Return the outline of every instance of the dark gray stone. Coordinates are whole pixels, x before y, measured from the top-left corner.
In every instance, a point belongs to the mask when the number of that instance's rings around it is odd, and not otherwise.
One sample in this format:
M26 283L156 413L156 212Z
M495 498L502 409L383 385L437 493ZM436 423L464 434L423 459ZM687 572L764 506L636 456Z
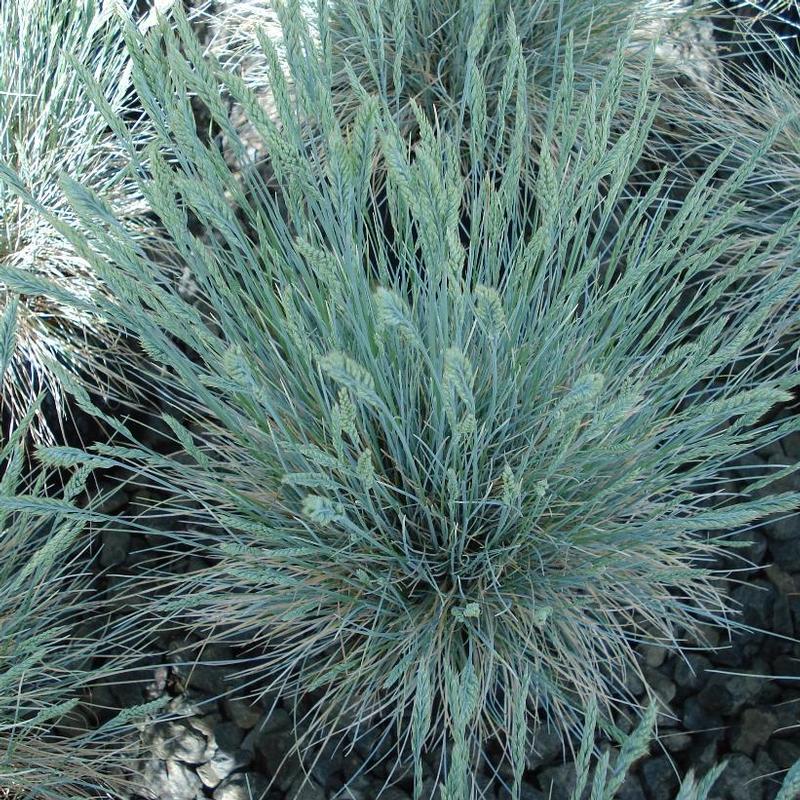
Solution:
M796 658L786 655L778 655L773 662L774 679L778 685L782 685L792 687L796 687L800 678L800 660Z
M322 787L312 780L307 779L304 775L298 775L286 793L286 800L326 800L326 794ZM358 797L357 792L354 792L354 800Z
M650 800L673 800L679 781L674 768L666 756L660 756L647 759L641 765L640 772L642 783Z
M519 800L547 800L547 796L529 784L523 782L520 791ZM514 800L510 790L508 787L501 786L498 791L497 796L497 800ZM382 794L380 800L384 800Z
M659 737L659 741L672 753L681 752L689 748L692 743L692 738L689 734L681 732L669 732Z
M102 481L98 489L98 497L102 498L97 507L92 510L100 514L109 515L114 514L126 506L130 501L130 496L123 488L117 485L112 481Z
M324 745L321 751L315 750L311 752L303 759L307 769L318 783L324 786L328 784L334 774L342 768L344 748L340 742L333 738Z
M635 729L638 718L636 717L625 709L619 709L614 716L613 720L615 725L623 734L628 735Z
M194 690L212 696L220 696L226 691L225 673L218 668L199 663L197 664L181 664L177 668L183 676L186 684Z
M691 750L691 767L697 776L703 776L718 765L724 758L721 753L723 749L722 738L720 734L706 734L692 737L693 743ZM711 795L715 800L717 796Z
M536 729L534 733L532 749L529 753L527 759L527 769L534 769L540 766L550 764L562 756L563 750L561 738L554 728L543 725Z
M727 550L720 560L719 568L727 570L762 564L768 547L768 538L762 531L753 529L738 534L733 542L737 544L730 543Z
M769 755L767 749L762 749L758 753L754 760L757 773L762 777L762 784L764 796L764 800L773 800L779 789L782 783L783 775L775 762Z
M130 533L122 530L110 530L102 532L101 539L100 563L102 567L108 568L122 564L126 561L129 552L131 537Z
M233 662L233 652L226 646L207 644L201 649L180 640L173 640L169 646L169 657L181 675L186 685L203 694L216 697L232 690L231 676L237 668Z
M779 702L774 703L770 708L777 718L777 728L774 736L796 738L800 730L800 699L793 690L798 686L796 681L790 684L791 688L784 689Z
M421 796L424 798L431 798L431 800L441 800L441 791L437 781L433 778L427 778L423 783L422 792Z
M796 577L784 571L777 565L771 563L764 571L769 581L773 584L780 595L788 596L792 596L800 590L800 586Z
M723 720L719 715L710 711L701 703L697 697L690 697L685 702L683 706L683 727L689 732L703 732L716 730L723 726Z
M716 625L701 623L694 627L686 633L686 645L690 647L697 647L705 650L719 647L722 641L721 628Z
M674 709L678 707L678 713L680 713L680 706L673 705L671 706L660 706L656 720L658 731L667 731L680 726L681 719Z
M735 606L740 606L742 612L739 619L746 625L761 630L768 629L772 618L773 607L777 593L774 586L768 581L760 578L738 586L732 591L731 596Z
M668 649L660 645L654 644L647 643L638 645L637 649L647 666L653 669L659 668L663 663L668 653Z
M264 777L256 773L238 773L229 777L213 791L213 800L258 800L264 796L267 790L268 782Z
M143 526L145 538L152 544L163 542L164 534L180 529L182 522L179 517L159 505L160 500L149 490L145 489L136 493L128 505L129 512L135 517L134 522L139 526Z
M539 789L551 800L570 800L576 786L576 776L574 764L569 763L556 766L548 767L540 771L537 776Z
M152 678L152 669L145 670L133 669L117 677L119 678L109 687L115 701L114 706L120 709L140 704L145 701L145 691Z
M770 540L786 541L800 537L800 515L796 514L792 514L776 520L772 520L765 527L765 531Z
M258 724L243 741L242 748L253 751L253 764L265 773L276 777L276 781L279 787L285 791L291 786L294 780L302 771L302 766L296 745L296 739L293 730L259 730Z
M767 751L779 770L788 770L796 762L800 759L800 743L790 740L773 738L769 743L767 747Z
M755 453L749 453L737 459L736 465L733 471L738 478L742 489L749 483L751 483L764 474L765 470L766 459L760 455Z
M677 658L674 671L674 680L678 686L690 691L696 691L702 687L708 676L706 672L711 666L709 659L702 655L691 653L687 653Z
M69 738L78 737L89 733L91 729L92 725L90 721L91 712L84 706L78 705L59 718L54 727L57 733L62 736Z
M800 572L800 537L782 541L774 540L770 540L769 544L769 548L773 561L782 569L788 572Z
M713 793L714 800L757 800L763 800L763 782L757 768L752 760L745 755L737 753L728 758L727 764L716 784Z
M634 697L640 697L644 694L645 690L644 684L639 676L635 671L631 669L627 673L624 682L624 689Z
M757 674L748 675L712 673L703 689L697 695L699 701L707 710L715 714L730 715L735 714L745 706L753 704L762 692L767 682L761 675Z
M779 594L776 599L773 610L773 618L769 629L771 633L787 637L793 637L795 632L792 612L789 597Z
M226 721L216 721L212 728L212 737L218 748L231 752L236 751L240 746L244 737L244 733L234 722Z
M676 684L659 670L646 667L643 672L644 677L646 682L661 702L662 704L669 705L675 697L676 691Z
M258 723L262 716L262 711L259 705L253 703L245 699L226 697L223 702L223 706L226 714L230 720L243 730L250 730Z
M765 745L777 727L777 718L773 712L763 708L751 708L744 710L732 736L731 746L734 751L740 752L751 757L755 755L757 749Z
M380 800L412 800L409 794L398 787L394 786L390 786L383 790L380 796ZM531 800L539 800L536 798L531 798Z
M615 796L615 800L646 800L644 789L640 780L633 772L629 772L620 788Z
M698 693L697 698L701 705L709 712L713 714L731 714L735 705L735 701L731 693L718 676L712 675L712 677L703 689Z

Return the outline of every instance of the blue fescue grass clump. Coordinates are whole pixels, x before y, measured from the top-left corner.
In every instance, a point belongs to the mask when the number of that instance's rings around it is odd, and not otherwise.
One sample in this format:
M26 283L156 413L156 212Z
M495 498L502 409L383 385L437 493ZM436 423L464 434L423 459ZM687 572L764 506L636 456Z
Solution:
M64 182L82 231L54 222L113 289L114 303L98 298L104 313L148 352L179 452L159 454L132 440L125 447L96 446L97 453L171 493L173 509L197 521L190 534L173 534L179 544L215 561L207 570L163 578L172 595L153 612L200 631L212 641L247 643L257 655L247 672L259 692L280 691L289 699L315 692L302 740L313 745L341 728L357 736L371 728L397 739L399 755L415 764L415 798L421 798L424 754L439 753L446 798L475 797L473 775L490 741L510 765L517 797L527 753L538 725L548 723L567 736L583 729L587 709L595 707L604 726L617 709L636 706L623 684L639 668L634 645L648 640L677 650L705 624L729 625L723 584L713 558L751 523L798 506L798 494L726 496L727 469L736 458L799 427L799 421L766 422L765 415L798 383L790 365L770 356L798 322L799 274L788 256L771 263L768 279L746 282L798 226L798 215L723 269L712 269L735 241L726 231L742 208L731 200L751 172L752 158L722 181L714 161L672 214L665 170L643 194L626 189L653 121L646 63L637 101L624 93L619 53L604 80L576 93L570 58L553 97L550 131L534 137L522 92L503 99L505 174L499 178L483 159L489 144L479 128L445 120L438 127L413 103L417 143L410 147L388 102L353 83L361 103L351 117L339 118L332 98L332 64L312 48L287 50L294 96L274 85L280 120L267 116L243 80L207 62L178 12L179 41L166 25L145 41L128 29L135 85L160 139L140 166L141 189L197 281L205 311L184 300L91 187ZM190 97L201 100L224 134L234 134L216 90L221 82L241 105L271 155L271 187L254 170L233 176L216 148L195 133ZM612 123L622 103L633 122L628 130L614 132ZM747 492L765 487L778 474L752 474ZM319 109L314 129L304 126L309 108ZM530 190L520 190L519 173L530 175ZM472 159L463 169L463 141Z
M57 180L62 171L102 194L126 223L137 229L142 241L157 248L158 236L147 223L147 208L131 177L123 143L114 135L98 106L104 103L114 116L132 121L128 134L141 146L151 136L131 98L130 65L111 4L98 0L17 0L0 5L0 160L16 171L42 205L65 222L73 221ZM30 204L23 203L0 182L0 310L17 303L18 343L0 390L3 413L15 420L23 416L40 390L48 390L60 415L65 413L59 370L81 377L99 393L106 392L107 384L125 379L117 365L123 361L124 343L113 334L91 303L92 296L105 289L89 265ZM82 299L82 307L62 302L59 292L43 290L42 283L53 282L60 291ZM40 416L30 431L39 438L52 440L54 434ZM97 96L92 96L80 76L83 69L97 80ZM114 351L117 361L108 358Z
M673 87L663 94L661 109L662 122L648 144L649 155L659 163L673 163L672 176L677 187L689 187L696 177L699 167L718 159L720 176L730 175L747 162L754 161L754 165L736 193L735 200L741 203L740 212L731 220L731 231L738 235L738 242L723 258L735 260L759 241L768 242L783 228L784 240L772 258L780 261L793 253L796 242L792 229L784 227L797 211L800 201L797 190L800 173L800 66L787 43L776 37L763 35L762 44L769 47L773 59L780 68L775 73L719 62L712 86ZM755 56L759 40L749 46Z
M629 39L630 51L639 50L658 25L664 38L695 12L678 4L655 3L650 0L606 0L601 4L579 0L538 0L531 2L508 0L329 0L330 22L317 26L319 37L332 62L334 103L344 117L358 109L358 96L351 88L352 75L372 95L386 97L402 129L409 134L418 130L414 105L421 107L430 121L437 119L463 120L471 134L500 146L507 115L503 110L512 95L523 94L531 129L540 133L546 129L555 93L569 68L564 55L569 52L573 63L571 80L577 91L584 91L605 73L622 38L638 31L639 43ZM295 34L298 0L289 0L281 20L290 44L303 38ZM488 147L484 156L501 170L505 153ZM627 73L628 89L635 89L635 69Z
M93 721L86 690L98 681L114 679L132 659L133 642L121 620L107 626L101 609L91 595L89 523L98 517L85 502L85 492L97 460L57 447L41 453L47 463L74 467L63 484L51 466L34 469L27 457L26 439L43 397L39 396L0 447L0 796L52 800L124 797L131 786L131 762L136 752L129 734L130 724L162 704L127 709L99 728ZM19 328L14 307L0 316L0 376L9 368ZM121 645L128 643L114 655L114 644Z
M593 800L612 800L619 796L629 771L635 762L647 755L653 741L656 728L657 704L652 703L646 710L636 728L628 736L616 735L614 748L604 748L602 754L597 754L595 738L598 722L597 707L593 704L586 709L586 723L581 735L580 747L575 760L576 779L574 787L569 796L569 800L580 800L588 795ZM708 800L717 780L726 768L727 764L724 759L700 778L696 777L693 770L689 770L674 795L674 800ZM785 774L775 800L790 800L795 797L800 784L800 761Z

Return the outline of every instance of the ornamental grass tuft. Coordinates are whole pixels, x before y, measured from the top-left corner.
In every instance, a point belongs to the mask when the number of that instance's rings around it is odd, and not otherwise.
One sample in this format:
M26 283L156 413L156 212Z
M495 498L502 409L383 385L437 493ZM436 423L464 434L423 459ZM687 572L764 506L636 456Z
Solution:
M712 86L663 86L659 118L646 149L651 162L661 165L669 162L674 186L678 193L684 194L708 165L718 161L718 180L731 176L746 163L754 163L733 198L742 206L732 219L730 231L738 236L738 241L721 260L735 261L759 242L770 242L777 234L784 238L770 260L781 264L795 249L796 237L790 223L800 204L797 187L800 176L800 66L785 41L774 35L768 38L764 36L749 46L754 58L768 43L772 61L781 67L773 73L750 66L744 68L735 62L718 64Z
M798 507L798 493L770 494L768 484L795 468L751 473L743 494L729 495L729 471L737 458L800 428L800 421L767 418L799 382L789 360L772 356L798 322L800 277L791 254L773 258L800 215L720 269L718 256L732 248L731 223L744 209L731 200L754 168L750 158L722 180L713 161L674 212L667 169L639 194L628 187L654 119L646 61L635 104L622 90L622 46L603 80L577 91L569 53L553 94L550 132L540 133L524 112L525 92L512 92L487 119L493 131L504 127L505 172L499 177L484 158L492 145L479 126L444 117L437 125L415 103L416 145L404 138L389 99L353 88L362 105L340 118L331 92L332 66L312 48L287 50L294 95L284 94L276 124L241 78L206 60L178 11L179 39L165 23L146 42L129 26L133 80L160 139L138 172L143 193L192 272L205 310L184 299L91 187L64 180L81 232L50 219L83 252L117 299L96 298L104 313L151 356L150 379L168 408L162 419L174 435L175 453L157 452L131 438L124 446L95 445L94 452L123 470L142 473L191 524L168 536L166 550L198 553L213 566L161 580L170 596L154 603L153 614L219 642L246 645L253 660L242 669L255 693L279 692L298 703L299 747L314 746L340 731L394 743L399 760L413 764L416 800L423 796L423 759L438 759L446 798L461 800L479 795L474 775L483 758L508 763L514 798L519 796L526 755L541 725L551 725L567 739L583 730L589 708L609 730L616 711L638 709L626 679L641 672L635 646L648 641L676 651L710 625L733 626L716 557L757 521ZM199 138L191 103L201 102L226 136L236 133L216 90L222 82L245 111L270 155L273 181L269 188L254 169L234 176L216 145ZM622 103L633 124L621 133L611 126ZM769 279L744 282L770 259ZM318 110L315 130L303 125L310 107ZM464 141L472 161L461 169ZM534 176L520 189L519 172Z
M352 87L354 79L371 96L385 98L404 136L414 137L419 132L418 109L423 111L429 123L459 121L465 134L478 141L482 168L491 164L502 173L509 151L504 147L506 126L513 125L511 98L517 97L528 118L528 128L539 136L549 129L556 91L566 77L576 93L584 93L607 72L622 39L626 39L629 59L618 79L626 83L626 91L635 97L641 65L638 59L656 36L665 44L683 41L685 23L709 8L707 3L688 4L671 0L536 0L532 2L506 0L329 0L330 24L317 24L318 35L332 66L333 102L341 118L352 119L362 100ZM285 39L301 44L297 21L298 0L288 0L282 19ZM473 145L466 162L474 167L476 149Z
M117 121L110 126L118 131L122 117L131 122L126 132L138 148L150 135L131 99L130 64L110 4L95 0L16 0L0 4L0 161L12 168L44 207L68 225L74 220L57 181L62 171L103 195L121 219L137 230L141 241L155 247L158 239L146 226L147 209L130 173L124 145L109 127L98 105L102 103ZM125 345L108 327L91 302L94 295L105 290L85 258L29 204L21 203L12 190L0 182L0 310L15 304L18 323L16 352L2 383L2 407L12 423L22 417L40 390L49 391L59 419L65 414L59 371L86 379L101 394L110 383L125 379L115 364L124 363ZM54 417L45 422L41 415L31 430L38 438L52 441ZM91 93L81 78L84 71L97 79L96 94ZM58 288L43 292L43 282Z
M133 638L122 620L106 621L102 607L90 597L92 585L89 526L99 515L82 501L93 470L101 461L61 447L40 452L45 462L72 466L66 477L50 466L35 468L27 458L26 439L42 398L40 394L0 448L0 797L40 800L72 800L76 798L122 798L132 787L131 765L136 753L135 740L128 736L132 722L161 707L161 702L129 709L99 725L89 698L89 689L98 682L112 680L133 661ZM17 322L8 308L0 318L0 374L9 367ZM114 655L114 645L128 644Z

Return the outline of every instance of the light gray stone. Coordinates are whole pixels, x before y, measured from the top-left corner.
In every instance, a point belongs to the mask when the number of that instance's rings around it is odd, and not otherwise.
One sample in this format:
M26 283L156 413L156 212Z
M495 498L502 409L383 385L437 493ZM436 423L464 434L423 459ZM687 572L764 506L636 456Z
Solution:
M150 745L154 756L163 759L170 759L190 764L202 764L208 757L207 751L208 743L205 736L190 726L188 722L175 720L156 724L152 728L150 736Z
M217 713L209 714L188 717L186 721L188 725L203 735L210 744L217 745L215 731L216 726L220 724L221 718Z
M221 750L217 750L210 760L197 768L197 773L202 782L206 787L213 788L217 787L221 782L227 778L238 768L245 765L249 759Z
M144 766L142 773L142 792L152 800L198 800L203 797L203 788L201 780L193 770L188 766L179 762L150 759Z
M224 781L214 790L213 795L214 800L259 800L266 792L268 783L265 778L255 773L238 773L231 776Z

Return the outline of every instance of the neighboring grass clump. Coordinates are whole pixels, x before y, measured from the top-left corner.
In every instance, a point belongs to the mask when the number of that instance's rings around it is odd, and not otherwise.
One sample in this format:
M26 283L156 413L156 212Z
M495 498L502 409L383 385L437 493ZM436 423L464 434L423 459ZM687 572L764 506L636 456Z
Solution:
M144 224L147 209L129 171L123 143L112 133L77 71L83 68L97 80L100 98L116 118L137 118L131 103L130 65L110 3L94 0L13 0L0 4L0 160L14 169L43 205L67 224L74 220L57 183L62 171L106 197L122 220L139 230L142 239L156 243ZM85 259L29 205L20 202L8 188L0 184L0 310L18 301L18 349L2 384L2 404L5 416L19 420L41 389L50 391L59 415L64 413L60 369L82 378L90 377L94 389L101 394L108 383L124 380L125 348L90 303L96 293L106 291ZM59 293L42 291L41 280L53 281L62 293L81 299L82 305L64 302ZM137 145L147 139L146 127L138 121L128 129ZM41 419L32 429L39 437L48 438L52 433Z
M725 495L727 470L738 457L800 427L800 421L765 422L764 417L798 382L791 368L771 362L769 354L797 323L800 275L791 262L771 263L770 279L741 286L784 241L775 235L708 277L734 240L725 234L741 209L730 201L751 172L749 163L712 187L716 164L700 177L677 213L669 213L666 171L638 196L625 189L653 122L645 69L637 102L623 95L622 60L612 60L605 81L580 90L569 67L553 92L550 137L535 139L529 114L512 114L504 179L497 181L484 158L487 141L479 127L445 119L438 128L412 103L418 144L409 149L387 100L367 96L343 128L336 119L329 68L310 52L288 51L295 100L286 96L276 125L242 81L205 61L179 13L180 43L166 26L146 44L129 28L136 82L170 162L151 151L141 188L197 280L209 317L181 298L91 187L65 183L83 235L52 219L60 232L82 249L118 299L97 301L114 324L137 339L152 359L152 378L172 405L165 417L180 452L165 456L137 443L95 450L171 493L171 506L197 523L176 543L216 562L210 569L166 578L173 596L153 610L219 641L247 644L257 659L247 667L258 692L280 691L289 698L317 693L300 741L314 744L343 727L357 736L374 726L415 764L415 798L421 798L423 753L439 753L447 799L475 797L473 777L490 742L512 766L514 797L518 796L527 752L539 724L578 734L595 705L603 728L617 709L636 709L625 679L640 670L634 646L644 640L677 649L705 623L728 625L724 581L713 570L714 557L757 519L797 507L797 493L745 499L783 473L753 474L742 496ZM234 177L215 147L197 137L190 97L201 99L222 128L229 125L216 88L224 83L268 147L279 194L270 194L255 171ZM379 160L389 174L380 209L372 192ZM503 103L487 119L493 130L520 100L502 95ZM621 104L633 119L629 131L610 133ZM319 108L317 131L302 127L311 107ZM518 171L532 175L530 193L519 192ZM461 145L466 141L472 159L464 180Z
M569 796L570 800L580 800L587 796L586 791L590 789L591 800L612 800L619 796L628 773L634 763L647 754L653 741L657 711L657 704L651 704L636 729L626 736L615 735L616 748L604 746L601 754L597 754L595 737L597 733L597 708L593 704L587 708L585 725L581 737L580 748L575 761L576 775L575 785ZM727 766L723 760L699 779L695 777L693 769L689 771L674 795L674 800L708 800L717 780ZM800 762L797 762L785 775L781 786L776 795L776 800L794 800L800 787Z
M340 119L351 120L366 96L386 98L404 137L415 137L419 131L414 107L422 108L429 122L459 120L487 142L480 167L491 163L502 172L507 151L505 131L513 124L513 113L527 113L531 129L540 133L548 127L553 94L567 71L573 73L576 90L584 91L607 70L621 39L628 37L629 53L642 52L655 36L672 45L686 35L685 24L712 6L703 2L691 7L677 0L606 0L601 4L585 0L521 2L517 0L446 0L331 0L321 4L308 0L204 0L189 11L190 20L202 33L204 52L214 57L227 70L237 73L257 98L264 112L281 124L280 104L288 102L295 89L286 64L289 53L317 52L329 66L332 104ZM252 156L268 161L269 151L243 116L241 106L234 105L233 119ZM631 64L624 77L628 90L635 94L641 63ZM312 104L304 109L304 125L318 126L320 109ZM175 10L173 1L159 4L167 15ZM505 115L495 113L501 107L508 109ZM661 66L674 73L674 64ZM569 51L572 64L564 59Z
M652 161L658 164L671 163L670 176L676 189L687 192L701 172L716 160L719 164L717 179L724 179L749 162L755 162L733 198L742 205L731 221L730 231L739 237L738 242L720 258L723 263L734 263L751 248L771 242L776 235L780 237L780 243L764 266L783 263L789 258L800 264L800 252L795 231L790 222L800 207L800 66L777 37L771 37L773 58L784 66L775 74L751 68L742 70L734 65L720 66L713 90L694 87L671 87L662 91L660 120L657 132L648 144L648 152Z
M110 679L123 668L129 656L111 657L111 627L104 628L96 601L89 596L91 579L87 522L93 515L90 509L79 509L74 503L86 487L92 460L83 456L65 484L54 490L61 480L50 468L32 471L26 459L25 436L38 408L36 400L0 449L0 793L1 797L49 800L120 797L130 782L134 742L127 738L126 725L149 709L130 708L99 729L92 723L92 710L85 702L87 688L94 682ZM0 321L0 374L11 360L16 332L13 308L4 312ZM72 461L70 450L57 448L49 453L50 459L65 463Z
M418 133L416 106L423 110L429 122L440 120L464 122L462 131L487 144L477 165L473 149L467 163L481 170L490 164L501 173L505 170L508 151L504 144L504 130L514 123L510 113L526 113L530 130L540 136L549 128L555 93L567 74L576 92L584 94L606 73L622 40L627 38L630 62L620 77L626 84L625 98L635 97L642 64L631 56L645 49L657 34L665 44L686 21L700 14L704 4L696 3L696 8L671 0L537 0L531 3L524 0L380 0L330 0L330 25L317 24L324 51L332 66L334 104L341 117L352 117L360 105L362 92L386 99L405 137ZM288 42L303 42L296 21L295 1L289 0L287 12L282 17Z

